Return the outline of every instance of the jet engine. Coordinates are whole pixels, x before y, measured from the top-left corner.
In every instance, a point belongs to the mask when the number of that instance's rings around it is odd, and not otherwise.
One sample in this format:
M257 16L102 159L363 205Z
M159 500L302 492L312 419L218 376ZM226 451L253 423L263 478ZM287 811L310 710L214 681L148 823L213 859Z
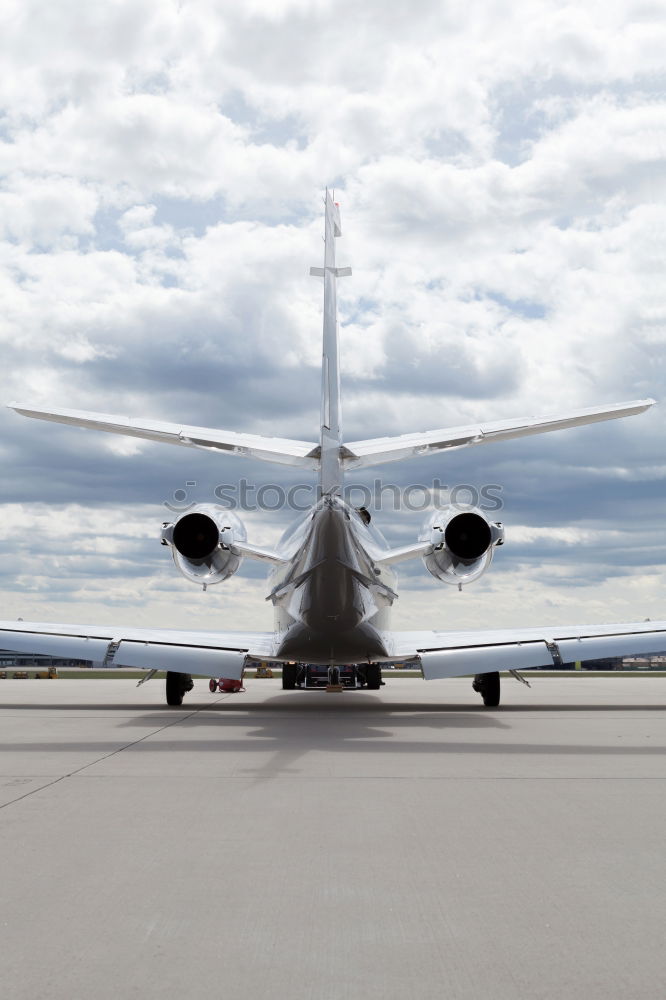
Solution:
M423 562L429 573L437 579L450 584L463 585L478 579L491 563L494 549L504 543L504 530L501 522L491 522L476 508L447 508L433 512L426 522L419 540L431 542L432 550L423 556Z
M246 541L245 527L236 514L212 504L203 504L195 507L180 516L173 524L163 523L161 544L170 546L175 564L181 573L190 581L203 585L204 589L209 585L224 581L237 572L243 558L235 547L235 543Z

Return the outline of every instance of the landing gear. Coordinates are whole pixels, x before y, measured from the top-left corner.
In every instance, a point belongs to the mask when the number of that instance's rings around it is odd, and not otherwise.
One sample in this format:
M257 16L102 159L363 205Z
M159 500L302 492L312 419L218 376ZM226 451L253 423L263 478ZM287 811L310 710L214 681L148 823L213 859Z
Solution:
M177 672L167 672L166 677L166 701L169 706L178 706L182 704L184 695L193 689L193 681L191 675Z
M379 690L382 684L381 665L377 663L370 663L365 668L366 688L369 690Z
M298 664L294 663L284 663L282 670L282 690L291 690L295 689L296 685L298 670Z
M473 689L477 692L481 694L485 706L490 707L497 707L500 703L500 676L499 672L490 672L476 675L473 684Z

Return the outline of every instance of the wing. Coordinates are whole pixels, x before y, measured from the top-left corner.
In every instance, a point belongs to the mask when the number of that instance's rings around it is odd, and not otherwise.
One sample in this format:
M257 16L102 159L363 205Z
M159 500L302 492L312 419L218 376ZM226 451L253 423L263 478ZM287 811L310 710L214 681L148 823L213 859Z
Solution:
M563 414L540 417L528 417L413 433L397 436L350 442L344 446L345 468L359 468L452 449L533 435L641 413L653 405L655 400L648 399L569 411Z
M266 659L272 655L275 635L271 632L211 632L37 623L0 620L0 648L15 652L40 653L61 657L103 662L105 666L133 667L144 669L156 669L207 676L240 679L247 658Z
M568 662L638 654L652 654L666 651L666 621L622 624L574 626L550 626L466 632L408 631L392 631L383 635L396 659L419 657L425 680L506 670L539 667L556 668Z
M310 454L318 448L314 443L244 433L92 412L67 409L38 410L13 403L8 405L21 415L39 419L166 443L257 458L267 461L312 469L318 469L318 457Z

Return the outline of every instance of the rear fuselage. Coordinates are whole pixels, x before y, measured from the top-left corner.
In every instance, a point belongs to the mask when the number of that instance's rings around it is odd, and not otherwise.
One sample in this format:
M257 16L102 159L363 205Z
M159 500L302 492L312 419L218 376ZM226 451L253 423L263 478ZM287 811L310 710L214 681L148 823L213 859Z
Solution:
M395 573L374 560L388 547L379 532L364 521L357 511L337 496L326 496L319 501L308 514L285 534L279 549L289 556L289 562L272 573L270 596L275 608L275 626L280 638L277 658L331 664L375 661L389 656L379 632L388 628L389 611L395 597Z

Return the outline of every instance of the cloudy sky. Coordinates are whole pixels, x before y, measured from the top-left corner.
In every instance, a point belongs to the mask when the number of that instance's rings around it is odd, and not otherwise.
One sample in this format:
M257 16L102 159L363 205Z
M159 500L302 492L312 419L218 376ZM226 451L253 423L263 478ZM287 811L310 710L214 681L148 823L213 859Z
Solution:
M367 0L362 5L344 0L97 0L4 0L0 14L0 273L3 398L308 439L317 434L322 285L308 277L309 265L322 263L322 188L334 185L344 221L337 260L355 271L340 287L344 422L347 440L666 394L664 390L666 122L663 5L649 0L483 0ZM0 594L5 618L219 627L271 627L263 570L245 564L235 579L203 594L179 576L157 538L175 495L207 501L220 484L296 481L286 469L26 420L3 408ZM629 420L370 470L360 482L501 485L507 540L488 575L461 594L430 579L419 562L403 570L397 627L663 619L666 600L664 405ZM424 515L380 511L375 520L396 545L415 538ZM259 544L274 542L290 516L248 514L249 536Z

